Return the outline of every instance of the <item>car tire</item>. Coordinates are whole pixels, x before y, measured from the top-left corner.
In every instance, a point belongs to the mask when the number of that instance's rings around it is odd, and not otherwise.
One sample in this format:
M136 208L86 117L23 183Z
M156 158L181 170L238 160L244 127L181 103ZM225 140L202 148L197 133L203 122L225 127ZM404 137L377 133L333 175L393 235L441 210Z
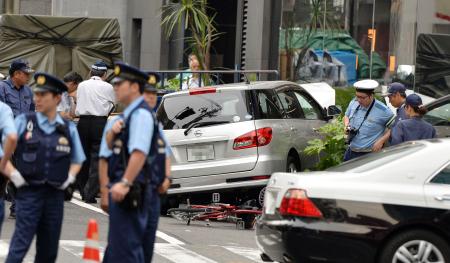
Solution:
M289 157L288 155L287 161L286 172L291 173L299 172L300 170L300 166L297 159L294 157L290 155Z
M431 232L423 230L413 230L411 231L403 232L390 239L382 251L379 258L378 263L387 263L408 262L406 261L401 261L399 258L403 257L411 259L410 262L450 262L450 246L443 238ZM414 261L418 258L423 257L425 252L423 252L428 250L423 248L431 249L431 251L427 258L418 261ZM418 248L422 247L422 249Z

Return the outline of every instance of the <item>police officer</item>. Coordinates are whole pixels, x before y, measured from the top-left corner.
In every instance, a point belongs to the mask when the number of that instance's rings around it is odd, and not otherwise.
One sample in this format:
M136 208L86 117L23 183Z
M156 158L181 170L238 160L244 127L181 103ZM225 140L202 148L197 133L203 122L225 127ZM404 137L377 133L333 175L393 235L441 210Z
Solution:
M115 76L112 82L117 100L126 106L122 115L114 120L115 123L120 119L123 123L118 131L112 129L106 130L114 125L109 122L105 127L100 150L100 160L99 165L101 194L101 207L108 212L110 221L108 233L108 243L105 253L104 262L124 262L137 263L144 262L144 249L143 244L145 227L147 223L152 190L150 186L150 176L146 162L151 150L155 122L151 110L141 95L147 82L156 80L140 70L122 63L116 63L114 71ZM112 137L112 151L108 149L107 141L111 141Z
M15 149L17 141L17 134L16 129L14 124L14 120L12 111L9 106L1 102L0 103L0 138L5 137L6 138L3 144L3 152L1 147L0 150L0 171L4 174L0 176L0 237L2 224L4 217L4 192L6 180L4 177L6 165L10 158L11 158L12 154Z
M148 220L144 238L144 248L145 262L148 263L152 261L152 258L154 249L154 245L160 212L160 206L161 202L160 198L160 194L165 194L170 186L171 182L170 175L170 158L171 152L169 144L164 135L163 131L162 124L157 121L157 124L154 129L158 128L158 133L155 132L154 135L152 147L158 147L153 151L150 152L154 153L150 156L149 165L151 166L152 180L152 198L150 203L149 220ZM157 90L155 86L148 84L144 91L144 100L147 102L151 109L156 110L157 100Z
M348 147L344 156L344 161L350 160L374 151L378 151L383 147L384 141L383 136L388 139L386 128L388 128L394 119L393 114L389 108L374 97L374 90L379 86L378 82L371 80L362 80L355 83L354 86L356 89L356 98L350 102L344 117L344 123L347 135L348 142Z
M390 143L391 141L391 131L396 125L400 120L407 119L408 117L406 113L405 108L406 89L404 85L402 83L394 82L394 83L389 84L387 93L382 94L383 97L388 97L390 103L395 109L396 107L396 115L394 120L390 128L389 133L389 138L385 141L389 140Z
M32 112L36 109L33 102L33 94L30 87L27 85L34 70L30 66L28 61L24 59L16 59L11 64L9 68L9 79L0 82L0 100L8 105L12 110L14 117L16 117L21 114ZM15 202L14 197L16 189L10 183L8 186L8 195L12 203L10 209L10 217L15 219Z
M75 176L79 171L85 158L77 130L73 123L65 120L57 113L56 109L61 99L61 94L68 89L61 80L45 73L35 73L36 85L34 97L37 113L32 113L19 115L15 121L19 139L15 155L15 161L16 169L10 173L10 179L17 188L16 202L17 214L16 227L11 241L9 253L6 262L10 263L21 262L26 254L35 235L37 236L35 262L55 262L57 257L58 245L62 226L65 191L75 180Z
M412 94L407 96L405 102L405 109L408 119L400 120L396 126L392 128L391 138L391 145L395 145L403 142L415 140L427 139L436 138L436 131L432 125L422 119L423 115L428 111L423 107L421 98L416 94Z

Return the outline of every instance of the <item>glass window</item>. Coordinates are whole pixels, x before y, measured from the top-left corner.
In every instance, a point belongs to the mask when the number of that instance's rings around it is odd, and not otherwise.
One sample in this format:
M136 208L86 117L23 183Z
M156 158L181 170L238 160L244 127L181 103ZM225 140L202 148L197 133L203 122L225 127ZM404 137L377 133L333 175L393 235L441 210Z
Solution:
M436 175L431 181L431 183L442 184L450 184L450 164L449 164Z
M282 117L281 110L279 106L275 97L275 94L270 90L257 90L256 93L257 94L259 110L260 116L257 117L257 119L281 119Z
M165 98L162 103L157 112L157 117L162 123L165 130L178 129L185 129L195 123L201 122L209 125L240 122L254 119L248 108L247 98L244 91L219 91L216 93L210 93L198 95L178 96L170 96Z
M295 95L303 111L305 119L315 120L320 119L321 114L319 109L315 102L310 98L305 95L300 93L301 92L294 92Z
M303 114L295 98L295 96L293 92L289 91L282 91L277 93L287 118L303 118Z
M450 126L450 104L448 101L446 104L442 105L431 110L426 114L424 116L424 120L425 120L435 126Z
M327 171L340 172L346 172L350 171L352 172L359 173L371 170L380 167L385 164L395 161L402 157L410 154L419 150L425 146L421 143L413 142L409 143L387 148L379 152L369 154L359 158L351 160L333 168L327 169Z

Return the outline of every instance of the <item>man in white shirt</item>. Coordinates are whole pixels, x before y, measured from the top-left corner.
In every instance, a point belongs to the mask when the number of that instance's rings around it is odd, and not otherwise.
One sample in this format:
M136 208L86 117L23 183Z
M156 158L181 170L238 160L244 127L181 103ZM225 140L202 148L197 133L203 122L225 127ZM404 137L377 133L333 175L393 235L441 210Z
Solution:
M99 191L98 162L98 156L103 130L109 115L113 110L116 102L115 94L112 85L106 82L107 72L107 66L105 62L101 61L97 61L91 68L90 75L90 79L82 82L78 85L76 110L75 111L76 115L80 117L79 122L77 126L81 141L86 157L87 157L77 178L77 186L84 201L88 203L96 203L96 197Z

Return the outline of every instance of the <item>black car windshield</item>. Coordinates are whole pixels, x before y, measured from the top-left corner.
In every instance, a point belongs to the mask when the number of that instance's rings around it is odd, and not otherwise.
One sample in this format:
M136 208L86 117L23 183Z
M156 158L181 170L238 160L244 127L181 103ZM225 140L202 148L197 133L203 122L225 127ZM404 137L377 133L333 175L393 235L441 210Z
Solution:
M162 122L164 130L181 129L186 129L193 126L196 123L204 123L210 125L218 125L226 123L233 123L251 120L254 118L249 110L246 96L244 91L236 90L223 91L219 90L215 93L208 93L195 95L179 96L171 96L164 98L162 103L157 112L157 119Z
M424 144L417 142L408 142L410 143L401 144L397 146L387 148L379 152L366 155L360 158L354 159L332 168L327 169L326 171L335 172L353 172L358 173L363 172L377 168L384 164L386 164L399 159L404 156L408 155L419 150L419 149L424 147Z

